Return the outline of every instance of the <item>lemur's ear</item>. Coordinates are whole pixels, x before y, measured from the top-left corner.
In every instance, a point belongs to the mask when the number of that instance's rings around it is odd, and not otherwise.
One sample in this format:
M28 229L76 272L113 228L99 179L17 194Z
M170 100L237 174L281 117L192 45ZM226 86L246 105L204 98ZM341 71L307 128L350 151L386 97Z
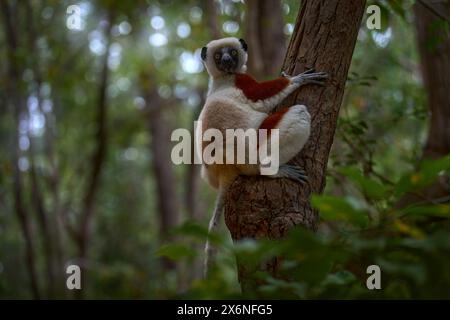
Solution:
M243 50L247 52L248 48L247 44L244 39L239 39L240 44L241 43Z
M203 47L201 51L201 56L202 60L206 60L207 52L207 47Z

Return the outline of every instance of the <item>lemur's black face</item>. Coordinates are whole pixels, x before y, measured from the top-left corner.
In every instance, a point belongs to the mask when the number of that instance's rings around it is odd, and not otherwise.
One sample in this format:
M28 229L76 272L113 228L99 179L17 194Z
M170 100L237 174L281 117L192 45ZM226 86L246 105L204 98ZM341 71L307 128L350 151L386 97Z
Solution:
M216 65L219 70L228 73L232 73L236 72L236 70L239 64L239 55L238 50L232 47L222 47L214 52L214 56L213 57Z
M238 72L245 72L246 67L245 64L247 60L247 44L243 39L231 38L225 38L223 39L213 40L206 46L202 48L200 56L209 72L212 77L225 73L226 74L232 74Z

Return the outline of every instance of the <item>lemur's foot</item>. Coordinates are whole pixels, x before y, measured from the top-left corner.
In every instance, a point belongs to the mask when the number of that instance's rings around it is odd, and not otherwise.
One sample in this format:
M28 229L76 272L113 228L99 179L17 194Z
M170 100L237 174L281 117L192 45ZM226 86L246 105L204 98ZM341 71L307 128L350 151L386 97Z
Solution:
M279 170L277 174L269 177L276 178L287 178L300 183L302 184L308 181L308 178L306 172L297 166L284 164L279 167Z
M311 84L325 85L324 84L324 80L328 78L328 74L325 72L317 72L316 73L314 69L310 69L296 76L290 77L291 81L300 85ZM285 76L289 77L283 71L282 75Z

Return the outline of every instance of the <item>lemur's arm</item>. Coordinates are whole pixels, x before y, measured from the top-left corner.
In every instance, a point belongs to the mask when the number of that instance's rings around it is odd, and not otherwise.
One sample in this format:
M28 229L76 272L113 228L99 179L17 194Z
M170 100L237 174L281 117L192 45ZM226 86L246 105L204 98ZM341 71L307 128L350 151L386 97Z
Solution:
M293 77L288 76L283 73L283 76L276 79L263 82L258 82L250 76L246 74L236 74L235 79L235 84L237 88L242 90L246 98L253 102L253 106L256 110L267 113L271 111L285 98L296 89L303 85L311 83L323 85L323 80L327 78L327 74L323 72L314 73L314 70L310 70Z

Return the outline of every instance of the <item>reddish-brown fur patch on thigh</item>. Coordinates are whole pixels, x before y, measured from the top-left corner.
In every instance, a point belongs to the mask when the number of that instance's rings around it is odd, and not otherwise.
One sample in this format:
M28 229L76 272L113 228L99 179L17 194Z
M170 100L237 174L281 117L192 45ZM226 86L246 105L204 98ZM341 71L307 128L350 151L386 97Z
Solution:
M260 129L266 129L267 131L267 138L269 138L271 134L271 129L275 129L276 127L282 119L285 114L290 110L290 107L285 107L274 113L265 118L261 124L259 128ZM258 138L258 150L260 145L261 142L259 136Z
M260 129L268 129L266 130L274 129L279 122L280 122L284 115L288 112L290 108L286 107L287 108L283 108L276 112L270 115L264 119L259 128Z

